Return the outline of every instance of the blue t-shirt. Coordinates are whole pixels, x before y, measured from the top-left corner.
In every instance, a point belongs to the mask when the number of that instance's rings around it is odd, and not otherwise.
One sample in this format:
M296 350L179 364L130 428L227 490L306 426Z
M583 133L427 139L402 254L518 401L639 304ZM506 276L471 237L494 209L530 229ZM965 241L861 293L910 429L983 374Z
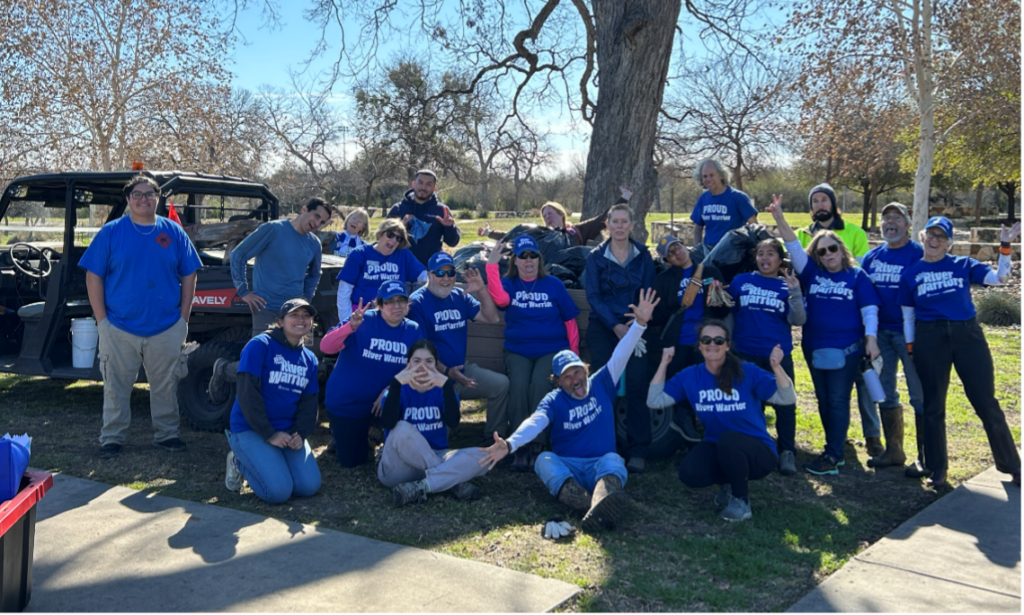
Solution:
M402 410L402 415L399 420L404 420L417 428L427 441L433 450L442 450L448 448L447 435L447 428L442 419L444 407L444 395L442 387L434 387L424 392L417 391L408 385L402 385L400 394ZM385 441L391 431L385 430ZM385 391L384 400L390 392Z
M408 347L424 336L418 324L406 318L398 326L392 327L384 319L377 309L366 311L362 324L348 337L326 385L325 407L331 414L344 418L364 418L369 416L373 403L388 385L393 377L406 366Z
M792 339L791 326L788 320L790 310L788 285L783 277L772 278L753 272L736 275L729 287L729 291L735 302L732 311L735 317L733 339L733 346L738 351L755 357L768 357L776 345L780 345L784 353L788 354L792 353Z
M902 276L907 267L923 258L923 248L919 243L912 241L897 249L891 249L885 243L872 249L865 255L862 266L874 283L880 301L879 318L879 326L884 329L902 333L902 314L898 298L899 287Z
M155 225L137 225L127 216L105 224L92 240L79 262L79 266L103 279L104 299L108 319L116 328L141 337L151 337L168 330L181 319L181 278L193 274L202 264L196 250L180 225L163 217L157 216Z
M361 299L364 305L375 299L381 286L385 281L396 280L403 282L414 282L425 270L425 266L417 260L409 249L397 249L387 256L382 255L370 243L351 251L337 279L353 285L352 300L353 305L357 305Z
M564 323L575 318L580 312L559 279L548 275L525 284L521 278L501 278L502 287L509 296L511 302L505 308L505 349L531 359L569 349L568 334Z
M858 267L847 268L835 273L820 269L810 257L799 278L803 287L806 302L807 320L803 327L803 347L812 351L821 348L833 348L844 349L859 341L865 334L860 308L870 305L879 305L878 297L873 284L862 268Z
M685 310L679 336L677 343L681 345L695 345L697 341L697 330L703 320L705 309L704 279L702 284L691 306ZM676 303L680 305L696 265L692 265L684 270L683 277L677 290Z
M286 346L271 338L270 334L263 333L248 341L241 354L238 371L249 373L261 379L261 392L268 420L275 430L284 431L293 428L298 402L302 395L320 393L317 378L318 361L313 352L305 347L294 349ZM236 396L230 417L230 426L232 433L250 431L251 427L245 419Z
M285 301L300 296L312 301L321 276L322 252L320 241L315 233L299 233L289 220L282 219L263 223L231 252L231 276L240 297L252 292L266 299L265 310L277 311ZM246 279L246 267L248 260L255 257L256 261L253 272L253 285L250 289Z
M617 388L605 366L590 377L588 395L582 400L577 400L558 387L544 396L536 411L545 413L550 423L550 439L553 452L560 457L593 459L616 451L614 404Z
M775 451L775 443L767 432L765 417L760 403L767 400L779 389L774 375L748 362L743 362L743 381L734 384L731 394L727 395L717 386L714 375L709 372L705 364L694 365L679 372L665 384L664 392L677 401L688 400L693 407L699 420L704 427L703 441L716 442L725 431L733 431L757 438Z
M698 199L691 216L691 220L696 224L704 227L704 243L715 246L728 231L743 226L748 218L757 214L748 196L741 191L736 190L727 185L724 192L716 196L711 194L710 190L705 190Z
M991 267L972 258L948 255L938 262L927 262L922 259L905 270L900 283L899 302L901 306L915 307L916 319L920 321L931 321L940 320L963 321L977 316L969 288L973 284L982 285Z
M408 318L418 323L422 329L426 338L436 345L440 362L447 367L451 367L465 364L468 336L468 321L476 317L480 309L480 302L460 288L453 288L448 297L440 299L425 286L414 291L409 299L410 307Z

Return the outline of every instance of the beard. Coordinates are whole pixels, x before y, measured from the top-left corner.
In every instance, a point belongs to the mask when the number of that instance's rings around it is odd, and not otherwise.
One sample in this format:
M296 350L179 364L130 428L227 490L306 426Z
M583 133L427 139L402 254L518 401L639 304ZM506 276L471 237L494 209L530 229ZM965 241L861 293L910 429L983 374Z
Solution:
M833 212L830 210L818 210L812 214L812 219L818 222L823 222L828 220L833 217Z

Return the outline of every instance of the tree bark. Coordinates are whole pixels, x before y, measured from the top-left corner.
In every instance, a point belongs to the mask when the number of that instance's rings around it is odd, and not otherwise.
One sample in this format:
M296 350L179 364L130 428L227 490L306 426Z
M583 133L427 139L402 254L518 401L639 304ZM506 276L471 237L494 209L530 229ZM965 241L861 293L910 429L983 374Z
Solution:
M657 188L657 175L653 162L656 129L672 52L672 44L681 7L681 0L592 0L596 37L596 53L600 86L594 110L594 119L584 184L584 193L581 219L591 218L605 211L618 195L617 186L627 184L635 191L630 203L636 222L633 233L636 239L645 241L647 236L644 220Z
M1016 220L1015 211L1015 194L1017 185L1017 181L1000 182L998 185L999 189L1006 194L1008 198L1007 221L1012 223Z
M869 227L868 223L869 221L871 194L871 181L867 178L861 178L860 183L862 190L863 199L862 208L862 217L861 228L867 231Z
M984 185L979 185L976 190L975 217L975 227L980 227L981 223L981 211L983 196L984 189Z

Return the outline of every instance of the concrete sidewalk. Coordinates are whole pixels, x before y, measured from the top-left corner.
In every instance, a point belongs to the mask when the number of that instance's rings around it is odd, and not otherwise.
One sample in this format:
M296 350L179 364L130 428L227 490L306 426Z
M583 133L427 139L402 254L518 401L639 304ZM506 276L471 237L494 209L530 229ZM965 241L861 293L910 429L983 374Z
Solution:
M957 488L900 526L888 536L855 557L789 610L795 612L1021 612L1021 490L1010 482L1010 477L990 468Z
M290 523L236 510L169 498L56 474L53 487L38 504L32 590L28 611L152 612L183 611L314 612L539 612L553 609L579 592L573 585L476 562L296 523Z

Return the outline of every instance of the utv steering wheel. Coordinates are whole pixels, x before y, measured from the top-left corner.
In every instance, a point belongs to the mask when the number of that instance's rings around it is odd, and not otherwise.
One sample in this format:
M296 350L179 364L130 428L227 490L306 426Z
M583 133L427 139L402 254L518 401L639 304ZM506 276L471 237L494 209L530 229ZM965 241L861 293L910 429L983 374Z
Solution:
M54 252L46 248L41 249L33 245L22 242L11 245L10 252L14 267L21 273L32 278L42 279L50 276L53 270L52 262L46 251ZM38 256L39 267L33 266L30 261L34 254ZM18 250L22 250L26 253L23 257L19 257L16 253Z

